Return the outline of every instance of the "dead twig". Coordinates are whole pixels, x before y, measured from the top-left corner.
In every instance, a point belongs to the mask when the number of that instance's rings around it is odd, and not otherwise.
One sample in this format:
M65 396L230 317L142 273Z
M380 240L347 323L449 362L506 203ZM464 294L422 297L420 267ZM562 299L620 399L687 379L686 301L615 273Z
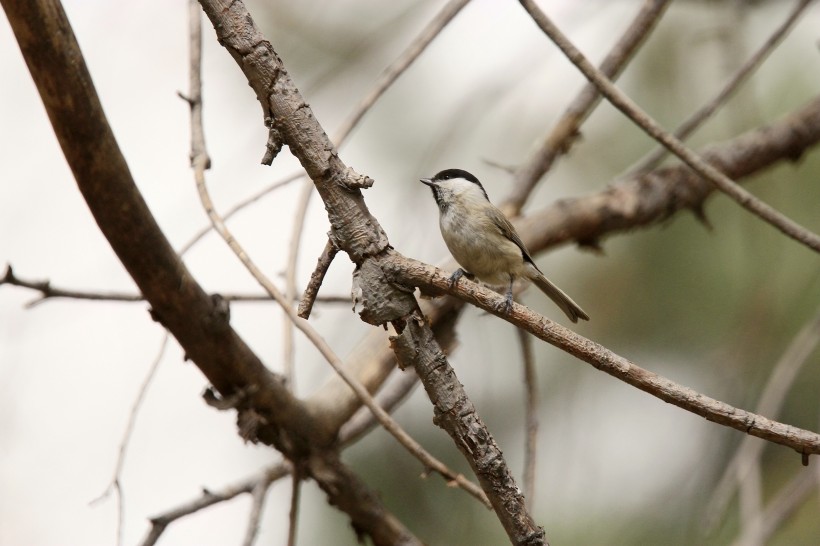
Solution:
M308 319L317 298L318 292L325 276L338 250L329 238L324 249L311 276L307 286L304 292L297 311L297 315L301 318Z
M528 510L532 511L534 507L534 501L536 477L537 451L537 444L539 424L537 412L538 404L538 388L531 335L523 330L517 329L522 352L522 359L525 390L525 433L523 484L523 491Z

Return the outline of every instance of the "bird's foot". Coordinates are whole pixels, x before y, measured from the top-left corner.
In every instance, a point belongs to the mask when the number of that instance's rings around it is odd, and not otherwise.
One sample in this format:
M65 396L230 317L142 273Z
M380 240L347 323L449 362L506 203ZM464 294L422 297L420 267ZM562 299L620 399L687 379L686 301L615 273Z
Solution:
M451 288L455 286L458 282L461 277L465 277L468 279L473 280L475 276L465 271L461 268L459 268L450 276L449 281Z
M504 303L499 306L499 310L505 314L510 314L512 310L513 301L513 297L510 291L506 296Z

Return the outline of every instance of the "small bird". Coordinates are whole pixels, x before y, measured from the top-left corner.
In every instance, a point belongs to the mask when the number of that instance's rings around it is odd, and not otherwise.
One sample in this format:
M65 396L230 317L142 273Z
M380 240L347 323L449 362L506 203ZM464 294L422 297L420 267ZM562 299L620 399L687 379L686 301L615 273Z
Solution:
M442 236L450 252L461 267L452 274L450 281L453 285L463 276L474 277L490 285L498 286L508 284L506 296L506 312L511 310L513 282L518 278L524 278L531 281L561 308L571 321L589 320L588 316L569 296L548 280L538 268L512 225L502 212L490 202L486 192L477 178L469 172L459 169L445 169L431 178L423 178L419 181L429 186L440 211L440 228Z

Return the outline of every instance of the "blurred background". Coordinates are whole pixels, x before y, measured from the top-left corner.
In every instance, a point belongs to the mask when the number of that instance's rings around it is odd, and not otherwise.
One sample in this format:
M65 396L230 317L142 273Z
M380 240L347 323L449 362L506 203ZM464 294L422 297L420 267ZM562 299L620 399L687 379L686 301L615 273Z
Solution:
M539 256L539 265L591 315L576 331L655 372L738 407L753 411L776 363L800 330L820 313L820 269L816 256L719 195L706 202L711 231L685 212L661 225L607 238L598 254L567 246ZM744 436L659 401L543 344L536 343L541 425L534 516L553 544L729 544L738 538L739 520L756 503L768 503L791 479L817 480L817 462L804 469L798 455L780 446L765 446L750 497L733 495L725 511L714 510L715 486ZM27 309L36 292L3 285L0 298L0 544L113 544L117 536L117 503L113 496L91 505L110 483L131 406L161 346L164 330L150 319L145 304L51 300ZM585 82L514 1L473 0L373 108L340 151L344 162L377 181L364 197L398 252L433 264L448 256L438 231L436 205L418 179L449 167L468 169L482 180L492 200L499 203L511 190L509 173L493 165L522 164ZM177 93L188 88L187 2L150 0L126 5L96 0L64 2L111 124L143 195L172 243L179 249L207 224L189 167L189 111ZM134 285L99 232L73 181L6 20L0 16L0 70L5 74L0 105L0 258L19 276L77 290L135 292ZM202 402L205 379L171 341L136 420L122 475L125 544L138 544L148 529L147 518L244 477L278 459L274 450L241 443L231 412L218 412ZM248 1L247 5L330 136L381 74L444 5L444 1ZM676 1L619 81L619 86L660 122L671 129L711 97L793 9L793 1ZM259 165L267 135L254 94L204 18L204 128L213 166L207 180L220 212L299 169L285 150L270 168ZM378 429L344 453L350 463L418 537L430 544L505 544L507 539L494 515L435 476L418 478L423 468L387 434ZM507 323L468 307L457 326L460 344L450 361L520 480L525 436L523 373L516 331ZM723 140L781 117L806 103L820 90L819 9L815 4L733 100L690 140L695 146ZM603 103L582 128L582 139L539 185L524 213L560 198L600 191L655 146L616 110ZM256 262L281 283L301 182L292 182L232 218L229 226ZM551 1L539 4L593 61L599 62L637 12L641 1ZM810 229L820 231L820 153L812 151L799 161L766 171L747 183L750 190ZM246 495L186 518L168 529L159 544L209 545L241 543L251 500ZM184 259L205 290L223 293L261 292L220 239L210 233ZM231 323L269 367L282 368L282 313L273 303L235 303ZM299 544L356 544L345 516L327 505L322 492L307 482L300 511ZM456 470L470 472L446 434L432 424L432 406L420 388L394 415L418 441ZM820 357L813 351L789 388L777 420L818 431ZM311 322L342 356L369 330L346 305L317 306ZM321 199L313 196L302 241L296 284L303 288L325 243L328 225ZM820 533L816 492L779 527L770 544L816 544ZM285 543L290 480L271 488L258 544ZM325 380L330 369L306 341L296 336L297 392L306 396ZM330 269L322 295L349 294L351 263L340 254ZM529 291L523 301L558 321L565 319L538 291Z

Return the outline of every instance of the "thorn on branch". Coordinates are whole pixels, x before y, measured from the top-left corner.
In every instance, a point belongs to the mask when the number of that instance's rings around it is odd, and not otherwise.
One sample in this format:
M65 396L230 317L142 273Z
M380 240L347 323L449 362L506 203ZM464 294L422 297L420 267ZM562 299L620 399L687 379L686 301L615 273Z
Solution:
M230 320L230 301L217 293L215 293L210 296L213 306L209 319L209 326L215 330L229 326Z
M153 321L156 322L167 329L169 329L168 328L159 314L153 307L152 307L148 309L148 311L150 316Z
M184 101L190 106L193 107L195 103L193 99L186 95L181 91L177 91L177 96Z

